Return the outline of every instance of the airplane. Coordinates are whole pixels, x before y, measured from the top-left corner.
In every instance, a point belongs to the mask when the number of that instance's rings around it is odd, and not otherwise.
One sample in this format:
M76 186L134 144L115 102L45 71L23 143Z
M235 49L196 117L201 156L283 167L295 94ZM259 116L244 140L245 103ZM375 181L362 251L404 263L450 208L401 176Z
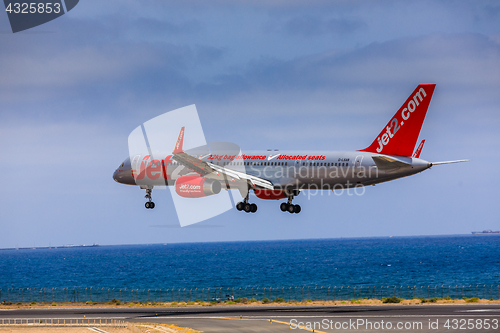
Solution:
M435 165L464 162L469 160L429 162L419 158L425 141L423 139L414 153L414 149L435 88L435 84L419 84L371 144L365 149L347 152L335 151L255 151L242 153L231 149L218 151L203 155L198 150L184 151L183 144L186 128L182 127L172 153L157 154L147 153L127 158L114 172L113 179L120 184L137 185L146 190L146 208L151 209L155 207L151 194L154 186L175 186L175 191L179 196L187 198L199 198L218 194L221 190L238 189L243 199L236 204L236 210L255 213L258 205L249 202L249 194L253 190L257 198L267 200L286 200L279 205L282 212L300 213L301 206L293 203L293 199L303 190L334 190L352 189L381 183L416 174L428 169Z

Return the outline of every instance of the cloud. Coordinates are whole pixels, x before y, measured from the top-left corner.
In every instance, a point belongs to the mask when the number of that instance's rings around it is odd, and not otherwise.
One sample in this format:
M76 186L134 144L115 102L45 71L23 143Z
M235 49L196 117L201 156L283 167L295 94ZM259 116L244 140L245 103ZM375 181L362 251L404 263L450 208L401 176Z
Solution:
M497 20L500 15L500 5L496 4L498 5L487 4L489 5L485 5L484 10L484 16L489 19L492 20ZM480 20L479 16L477 19Z
M212 94L215 88L219 94L227 95L253 91L291 91L298 92L329 91L333 94L340 94L355 87L377 91L389 86L406 85L415 86L419 83L429 82L477 91L491 92L500 85L500 68L494 65L500 62L500 48L498 44L486 36L475 34L444 34L399 39L381 43L373 43L365 47L342 52L327 52L298 58L287 61L274 58L264 57L249 63L245 72L240 75L221 75L199 86L199 93L206 91Z
M147 18L140 18L136 20L129 23L131 27L128 29L133 29L137 33L151 36L152 35L160 36L166 34L181 34L183 35L197 33L201 31L201 27L200 22L196 20L192 20L175 24L170 22L156 19Z
M197 45L195 49L195 57L194 62L198 65L210 65L217 61L222 59L225 52L222 48L213 47L204 45Z
M18 113L21 105L24 115L43 112L47 116L67 117L83 113L88 117L103 114L113 117L136 119L140 122L172 109L195 103L202 110L207 106L214 107L215 114L222 116L224 112L215 109L231 111L224 105L232 106L234 114L251 114L278 122L283 115L300 116L306 109L309 114L378 114L386 98L395 97L394 107L401 102L398 98L412 90L418 83L438 83L438 89L455 89L453 105L473 105L477 99L470 96L481 96L482 104L494 105L500 81L500 46L495 38L477 34L435 34L424 36L403 38L340 51L334 50L287 60L271 57L262 57L251 61L237 74L224 73L196 82L190 74L198 68L223 61L229 56L225 49L204 45L193 46L129 41L113 45L99 42L92 45L72 45L65 49L56 43L50 50L27 52L24 44L20 53L7 48L0 51L0 66L4 79L0 81L0 99L3 103L2 113Z
M331 34L339 35L350 34L365 28L367 24L360 20L354 19L333 19L325 20L319 17L308 15L303 15L292 18L286 21L281 29L284 32L291 35L299 35L305 37L309 37L318 35Z

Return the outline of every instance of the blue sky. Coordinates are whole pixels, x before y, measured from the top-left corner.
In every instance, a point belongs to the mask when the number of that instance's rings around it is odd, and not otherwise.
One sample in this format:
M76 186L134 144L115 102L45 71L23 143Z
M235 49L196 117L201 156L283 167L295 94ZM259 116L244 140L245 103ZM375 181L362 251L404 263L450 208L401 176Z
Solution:
M107 1L89 0L80 2L71 12L47 24L12 35L5 12L0 14L0 150L3 179L0 192L0 247L61 245L66 244L114 244L418 235L465 234L473 230L500 229L496 166L500 163L498 143L500 139L500 5L495 1L265 1ZM155 210L144 209L144 190L115 183L110 175L128 154L127 139L130 132L142 123L165 112L196 103L207 141L231 141L246 149L361 150L370 144L385 124L419 83L438 84L420 137L427 140L421 157L430 161L469 158L469 163L436 167L416 176L367 188L364 196L299 196L296 200L303 208L299 215L282 214L276 201L260 201L257 214L244 214L234 210L191 227L179 228L169 191L154 191Z

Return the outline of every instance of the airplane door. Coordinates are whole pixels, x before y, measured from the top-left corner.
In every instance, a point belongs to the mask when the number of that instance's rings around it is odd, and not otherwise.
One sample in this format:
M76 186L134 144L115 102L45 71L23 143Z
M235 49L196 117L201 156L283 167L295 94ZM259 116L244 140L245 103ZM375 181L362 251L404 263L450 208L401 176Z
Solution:
M364 156L360 155L358 155L355 160L355 165L354 163L355 168L359 168L360 167Z

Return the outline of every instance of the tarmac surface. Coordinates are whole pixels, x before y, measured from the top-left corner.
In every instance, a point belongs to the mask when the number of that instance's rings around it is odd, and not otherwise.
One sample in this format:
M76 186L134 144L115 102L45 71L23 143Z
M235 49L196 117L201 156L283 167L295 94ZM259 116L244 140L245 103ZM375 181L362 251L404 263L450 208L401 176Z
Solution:
M407 332L500 332L500 304L474 304L472 305L387 305L365 306L361 305L351 306L231 306L185 307L127 308L108 308L88 307L82 308L0 309L0 324L3 319L26 319L30 318L47 319L95 318L124 320L128 322L142 322L175 324L179 326L190 327L207 333L242 332L290 332L290 330L300 330L299 325L307 332L337 332L341 331L364 332L392 332L396 331Z

